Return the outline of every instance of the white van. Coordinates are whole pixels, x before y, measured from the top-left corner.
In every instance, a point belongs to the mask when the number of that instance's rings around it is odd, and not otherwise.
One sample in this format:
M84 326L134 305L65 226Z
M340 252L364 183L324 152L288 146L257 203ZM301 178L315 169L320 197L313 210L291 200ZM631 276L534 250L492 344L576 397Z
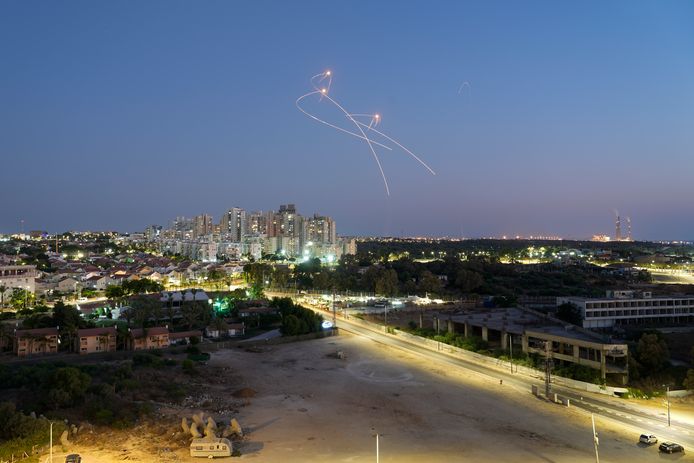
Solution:
M221 457L227 457L232 455L232 444L229 439L223 438L194 438L190 445L190 455L193 457L204 457L208 458Z

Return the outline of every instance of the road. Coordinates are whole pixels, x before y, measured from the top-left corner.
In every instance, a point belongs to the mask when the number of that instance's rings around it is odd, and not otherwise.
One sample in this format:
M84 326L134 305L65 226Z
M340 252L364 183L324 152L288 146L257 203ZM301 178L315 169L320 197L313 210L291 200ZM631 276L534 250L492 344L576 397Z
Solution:
M690 449L694 447L694 424L681 422L675 415L671 420L671 426L667 427L667 417L641 408L635 405L620 402L621 399L578 391L568 388L552 385L552 391L571 399L571 405L610 419L624 425L632 426L643 432L650 432L656 434L660 441L667 439L680 443ZM524 392L529 392L532 385L536 385L544 392L544 383L543 379L534 378L508 371L499 370L471 362L443 351L435 351L406 341L395 336L372 330L343 319L338 318L337 326L343 330L395 348L427 357L441 363L464 368L480 374L502 380L506 384Z
M632 403L628 403L620 399L576 390L553 384L552 391L570 399L570 405L610 420L617 425L633 427L636 433L646 432L655 434L660 442L668 440L680 443L687 449L694 449L694 423L681 421L676 414L671 414L671 423L669 427L665 407L662 413L657 413ZM442 364L464 368L486 376L502 380L504 384L515 388L520 392L529 393L532 385L536 385L544 392L544 378L532 377L471 362L444 351L438 351L409 342L394 335L384 333L383 329L370 329L338 316L336 320L338 328L356 335L366 337L376 342L411 353L423 356ZM325 316L326 310L310 307Z

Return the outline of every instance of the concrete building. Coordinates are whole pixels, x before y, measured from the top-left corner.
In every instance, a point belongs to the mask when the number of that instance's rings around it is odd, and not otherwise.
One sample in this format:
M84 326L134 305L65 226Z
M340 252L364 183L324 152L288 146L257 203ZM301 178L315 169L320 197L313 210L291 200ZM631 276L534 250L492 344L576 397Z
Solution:
M452 316L446 320L435 319L435 328L441 329L441 323L447 322L446 329L450 332L462 333L465 337L476 336L488 342L491 347L497 347L504 350L508 349L511 342L514 350L532 354L545 355L547 351L553 360L581 365L600 371L601 378L610 380L618 384L626 384L628 380L628 347L625 343L613 342L602 336L572 325L561 324L558 320L531 310L519 308L502 308L500 309L477 309L467 310Z
M0 268L0 286L4 286L5 290L3 296L4 301L7 302L13 289L20 288L35 294L36 288L36 278L38 277L38 273L36 267L32 265L2 265Z
M142 329L131 329L128 344L129 350L146 350L159 349L169 347L170 343L168 327L164 326L165 327L154 327Z
M623 291L608 291L605 298L557 297L557 305L568 303L573 304L580 309L583 320L583 327L591 329L609 329L617 326L630 325L689 325L694 324L694 295L684 296L654 296L649 292Z
M196 216L194 220L193 238L197 238L209 235L213 233L213 220L211 215L205 214L201 214L203 215Z
M58 352L59 336L59 332L57 327L50 327L46 328L21 330L15 330L14 335L14 352L18 357L44 354L52 354Z
M116 345L117 331L115 326L110 327L79 329L77 332L76 349L79 354L84 354L104 352L112 352L116 351Z
M335 222L330 217L314 214L314 216L304 220L304 242L307 243L309 242L323 244L333 244L337 243Z
M239 243L242 241L247 231L247 215L245 210L240 208L235 207L230 209L225 213L222 216L220 223L220 231L222 235L231 241Z

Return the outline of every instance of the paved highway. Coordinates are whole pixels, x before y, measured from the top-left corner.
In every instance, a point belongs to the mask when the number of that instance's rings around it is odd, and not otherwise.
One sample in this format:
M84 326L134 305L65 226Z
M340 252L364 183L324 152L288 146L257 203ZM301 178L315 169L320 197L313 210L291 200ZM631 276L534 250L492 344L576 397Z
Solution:
M616 423L634 427L635 431L634 439L638 441L638 433L646 432L655 434L660 441L669 440L680 443L687 449L694 449L694 423L689 423L679 420L675 412L671 416L671 424L668 428L665 405L661 414L617 398L579 391L553 384L552 391L570 399L571 406L580 408L586 411L609 419ZM337 325L340 329L407 352L424 356L443 364L464 368L498 380L503 380L503 384L523 392L530 393L532 385L537 385L542 393L544 391L544 377L532 377L517 373L511 374L510 370L498 369L468 361L448 352L435 350L412 343L391 334L385 334L382 327L368 328L338 317ZM325 310L314 309L325 316Z

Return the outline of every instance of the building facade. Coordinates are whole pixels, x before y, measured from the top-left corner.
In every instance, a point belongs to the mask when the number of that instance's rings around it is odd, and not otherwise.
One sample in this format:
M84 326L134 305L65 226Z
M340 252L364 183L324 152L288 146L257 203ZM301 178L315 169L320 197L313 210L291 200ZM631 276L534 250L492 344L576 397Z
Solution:
M26 290L32 293L35 293L36 287L36 278L38 277L38 273L36 267L32 265L4 265L0 267L0 286L3 286L5 289L2 297L6 302L10 295L13 289L17 288Z
M605 298L593 298L563 297L557 298L557 305L568 303L572 304L580 309L583 320L583 327L591 329L608 329L623 325L679 325L694 324L694 295L684 296L654 296L649 292L621 291L608 291Z
M117 332L116 327L112 326L111 327L80 329L77 332L77 352L82 355L91 353L110 352L116 351L116 344Z

